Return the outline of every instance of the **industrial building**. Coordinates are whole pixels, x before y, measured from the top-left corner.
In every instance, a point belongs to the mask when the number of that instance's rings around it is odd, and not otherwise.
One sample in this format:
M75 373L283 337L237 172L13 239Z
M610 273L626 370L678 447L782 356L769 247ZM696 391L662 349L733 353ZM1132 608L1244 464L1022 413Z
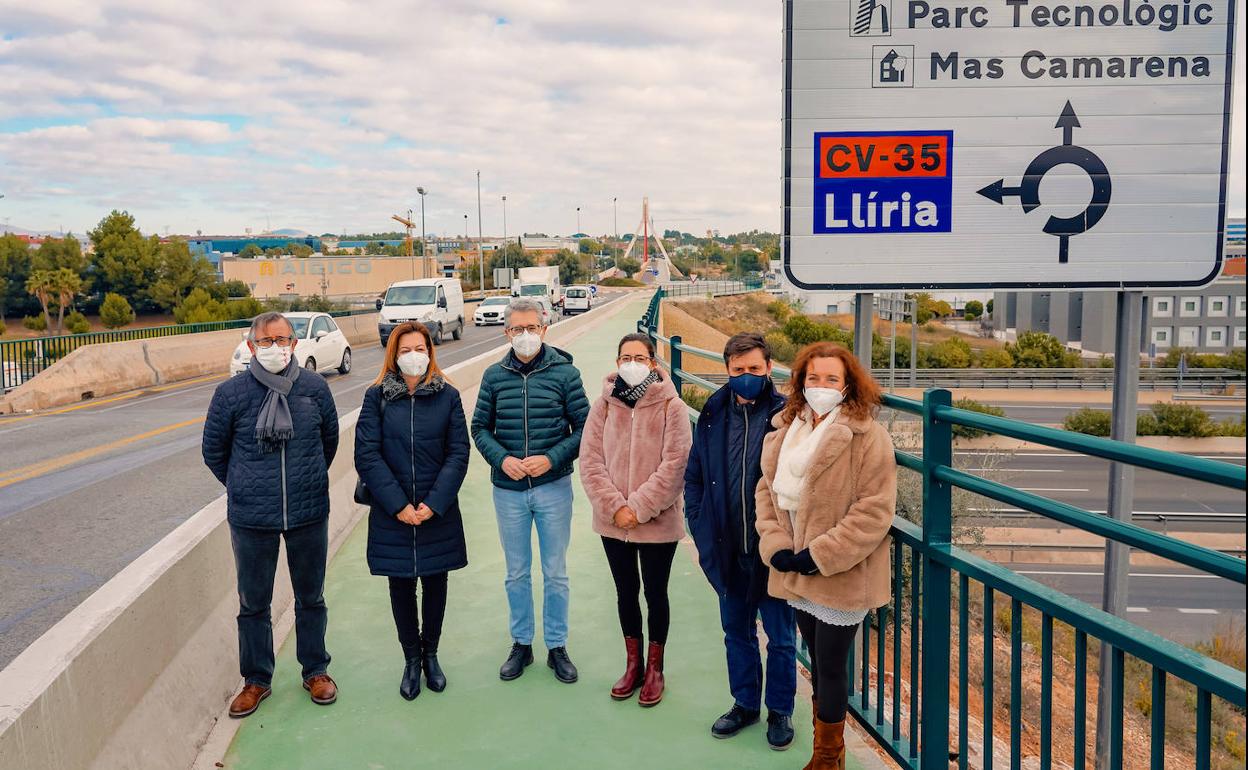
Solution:
M428 261L422 258L369 256L329 257L315 255L311 257L250 258L240 259L229 255L221 259L222 280L242 280L258 299L319 295L334 299L371 298L383 293L393 282L428 277L438 268L427 268Z

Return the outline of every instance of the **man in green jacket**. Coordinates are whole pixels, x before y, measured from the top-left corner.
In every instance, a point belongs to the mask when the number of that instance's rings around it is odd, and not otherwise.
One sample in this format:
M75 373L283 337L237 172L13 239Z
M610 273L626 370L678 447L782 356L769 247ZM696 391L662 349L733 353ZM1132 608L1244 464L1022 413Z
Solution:
M566 551L570 542L573 495L571 477L589 407L579 372L568 353L543 343L547 328L543 306L523 297L512 302L505 311L504 331L513 347L503 360L491 366L482 378L472 423L473 441L492 469L493 496L506 565L505 586L509 604L512 649L499 674L504 681L515 680L533 660L532 646L535 630L531 574L532 558L531 539L534 526L537 530L544 585L543 610L543 639L548 649L548 665L561 682L574 683L579 675L567 652L569 589L566 567Z

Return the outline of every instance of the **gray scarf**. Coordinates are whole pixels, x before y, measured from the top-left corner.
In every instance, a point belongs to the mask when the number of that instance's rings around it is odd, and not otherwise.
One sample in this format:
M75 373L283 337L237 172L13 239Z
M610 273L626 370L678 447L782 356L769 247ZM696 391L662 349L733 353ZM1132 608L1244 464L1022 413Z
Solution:
M253 355L248 370L253 377L269 391L258 413L255 431L255 437L262 450L267 453L275 452L288 440L293 437L293 422L287 398L302 370L293 354L290 363L282 373L274 374L265 369Z

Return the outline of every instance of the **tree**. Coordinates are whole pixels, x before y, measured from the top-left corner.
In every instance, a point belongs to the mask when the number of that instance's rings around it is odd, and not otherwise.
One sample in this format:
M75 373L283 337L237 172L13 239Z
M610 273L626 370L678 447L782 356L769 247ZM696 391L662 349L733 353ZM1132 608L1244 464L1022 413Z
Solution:
M77 294L82 290L83 280L72 268L62 267L52 272L53 283L52 288L55 294L58 311L57 328L58 335L63 333L65 312Z
M113 210L88 234L95 248L92 262L95 290L104 293L112 292L121 295L133 303L150 303L149 291L157 276L160 260L160 243L158 237L144 238L134 225L134 217L128 213Z
M256 243L249 243L241 249L236 256L240 258L251 259L263 256L264 252Z
M159 245L159 262L155 279L148 291L148 297L153 304L164 310L172 309L191 291L196 288L207 288L215 283L215 272L210 262L202 256L191 254L186 242L178 241Z
M99 310L99 314L101 321L106 328L115 329L123 327L134 321L136 315L128 301L123 297L114 293L108 293L101 304Z
M226 320L228 316L225 306L213 298L209 292L203 288L194 288L173 310L175 318L179 324L191 324L212 322Z
M589 272L585 269L581 256L566 249L561 249L554 255L549 264L556 265L559 269L560 281L564 286L580 283L587 278Z
M48 270L37 270L31 272L26 283L26 291L37 299L41 307L44 321L44 329L50 328L51 322L49 308L56 295L56 277L54 271Z
M631 277L641 270L641 263L637 260L630 258L619 258L616 263L621 273L626 277Z
M1061 368L1068 362L1067 351L1059 340L1052 335L1037 331L1030 331L1019 335L1015 343L1006 345L1006 349L1013 357L1015 366L1021 368Z
M89 332L91 328L90 324L86 317L80 312L76 310L68 315L65 319L71 334L83 334Z
M44 240L32 257L32 267L36 269L56 270L62 268L70 269L80 276L85 276L89 268L89 261L82 251L79 241L71 235L63 238L48 238Z
M994 310L994 299L988 299L985 310L988 315L991 316Z
M932 346L929 352L936 368L951 369L969 368L972 360L971 348L965 340L957 337L952 337Z
M32 269L32 254L25 241L12 234L0 235L0 326L3 326L3 318L9 313L20 313L29 312L33 308L26 285Z
M309 257L314 253L313 248L305 244L292 242L293 243L288 244L288 250L294 257L305 258Z
M578 249L581 254L597 254L605 250L603 244L596 240L589 238L581 238L578 243Z
M965 305L965 314L968 319L976 319L982 316L984 311L984 304L977 300L970 300Z
M501 249L495 250L488 258L487 267L492 275L493 269L507 267L513 270L522 267L534 266L536 261L532 254L525 251L519 243L509 243Z

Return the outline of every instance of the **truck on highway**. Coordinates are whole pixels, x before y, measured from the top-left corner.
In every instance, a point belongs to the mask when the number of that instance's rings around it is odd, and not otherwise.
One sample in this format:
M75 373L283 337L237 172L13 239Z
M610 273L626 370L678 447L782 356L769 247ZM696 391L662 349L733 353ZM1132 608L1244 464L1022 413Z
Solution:
M559 270L557 266L519 267L517 279L512 283L512 296L517 297L528 297L545 296L556 309L560 306L562 295L560 284Z

